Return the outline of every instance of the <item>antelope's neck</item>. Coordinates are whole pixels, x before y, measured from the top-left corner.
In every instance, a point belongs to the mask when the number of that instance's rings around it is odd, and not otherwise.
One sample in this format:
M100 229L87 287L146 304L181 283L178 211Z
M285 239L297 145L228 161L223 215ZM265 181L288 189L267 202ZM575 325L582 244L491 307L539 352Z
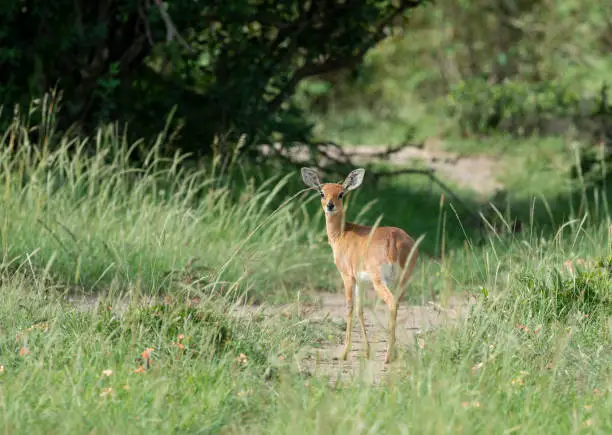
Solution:
M326 227L328 238L329 244L333 246L342 236L344 232L345 221L344 220L344 216L342 212L339 212L333 215L326 215Z

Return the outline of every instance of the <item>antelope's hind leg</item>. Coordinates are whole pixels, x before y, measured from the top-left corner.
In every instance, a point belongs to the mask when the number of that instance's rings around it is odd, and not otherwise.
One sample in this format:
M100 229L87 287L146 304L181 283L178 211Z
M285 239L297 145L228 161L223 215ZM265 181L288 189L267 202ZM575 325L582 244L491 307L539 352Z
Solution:
M405 290L406 280L407 276L405 274L403 279L401 279L401 273L402 269L398 263L392 264L384 264L380 266L379 274L373 277L372 282L376 291L386 304L389 310L389 322L387 351L385 357L385 363L389 363L393 359L396 340L397 316L400 302ZM391 290L394 290L396 294Z
M389 310L389 325L387 351L385 357L385 363L389 363L391 359L394 345L395 345L395 333L397 313L397 303L396 299L381 277L378 276L373 278L372 283L377 293L385 303Z

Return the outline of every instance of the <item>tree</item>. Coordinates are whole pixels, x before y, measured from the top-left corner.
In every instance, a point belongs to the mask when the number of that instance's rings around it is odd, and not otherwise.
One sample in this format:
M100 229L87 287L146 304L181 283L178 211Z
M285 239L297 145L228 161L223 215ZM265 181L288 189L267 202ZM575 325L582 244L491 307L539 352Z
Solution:
M366 0L358 2L347 0L207 0L179 0L163 3L159 0L57 0L52 2L29 0L6 0L0 11L0 66L0 93L4 104L23 103L58 84L64 93L65 109L62 119L64 127L77 122L87 130L102 120L131 121L130 131L141 134L163 126L165 114L176 104L178 118L184 122L182 138L177 144L181 149L199 154L209 151L215 137L233 142L240 134L247 134L247 147L259 140L299 141L308 139L309 127L301 113L289 101L299 82L305 78L358 64L368 50L387 35L391 26L406 18L407 12L427 0Z

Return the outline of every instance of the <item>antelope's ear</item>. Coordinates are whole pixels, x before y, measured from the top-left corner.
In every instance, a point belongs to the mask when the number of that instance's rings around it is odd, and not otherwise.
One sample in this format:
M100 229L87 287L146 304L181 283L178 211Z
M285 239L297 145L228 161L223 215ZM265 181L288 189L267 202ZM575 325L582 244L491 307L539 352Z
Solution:
M348 191L353 190L357 188L362 184L364 177L365 173L365 169L360 168L354 170L349 173L342 185L344 190Z
M300 169L303 182L308 186L315 189L320 190L321 188L321 184L319 176L317 170L310 168L304 167Z

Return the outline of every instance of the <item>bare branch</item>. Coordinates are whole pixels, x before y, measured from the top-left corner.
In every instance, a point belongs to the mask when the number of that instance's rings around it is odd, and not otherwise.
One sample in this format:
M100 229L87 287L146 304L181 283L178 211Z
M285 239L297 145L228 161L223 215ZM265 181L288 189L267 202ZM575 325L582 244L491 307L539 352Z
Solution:
M351 159L352 156L350 154L346 153L345 149L340 145L332 141L327 141L323 144L318 145L318 149L322 151L324 150L326 152L326 148L329 147L333 148L340 156L344 158L344 161L350 164L352 164Z
M365 50L361 50L358 54L348 57L333 59L321 64L309 63L297 70L277 95L277 96L268 103L268 111L275 112L292 92L294 91L299 82L305 78L330 72L335 71L339 69L352 67L358 64L363 58L365 54Z
M179 42L187 51L191 53L195 53L197 51L191 47L179 33L171 18L163 6L162 1L160 0L154 0L157 7L166 26L167 34L167 41L171 41L175 35Z
M451 197L464 208L465 211L478 220L479 218L478 214L449 187L438 178L435 174L435 170L432 168L422 169L409 168L405 169L401 169L385 172L375 172L374 174L375 178L391 177L400 175L411 174L422 175L426 176L440 187Z
M423 0L404 0L386 17L381 20L377 25L377 30L369 40L353 55L328 60L322 63L318 63L310 62L303 66L295 72L291 78L280 91L268 104L268 111L275 112L281 106L288 96L292 94L299 82L308 77L324 74L346 68L351 68L359 64L369 49L382 39L384 38L384 30L393 20L407 9L414 8L422 4Z
M154 46L154 40L153 40L148 21L145 11L142 7L140 3L138 5L138 13L142 21L144 26L147 39L150 45L150 46ZM150 4L148 0L146 0L146 4L147 10L150 6Z
M388 177L392 177L400 175L413 174L425 175L430 176L435 173L435 169L431 168L422 169L412 168L403 168L405 169L400 169L387 172L376 172L376 176L380 178Z
M353 164L349 157L341 154L341 157L344 157L344 159L340 159L335 156L331 155L328 150L321 146L317 147L318 153L336 165L342 167L346 167L353 166Z

